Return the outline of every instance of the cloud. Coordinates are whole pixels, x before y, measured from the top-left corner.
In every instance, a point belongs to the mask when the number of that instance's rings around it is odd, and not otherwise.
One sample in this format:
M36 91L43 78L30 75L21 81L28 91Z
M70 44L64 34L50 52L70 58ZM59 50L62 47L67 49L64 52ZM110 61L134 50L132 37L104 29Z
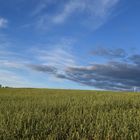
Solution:
M72 55L65 50L61 48L57 48L46 52L43 51L41 56L40 57L41 60L48 64L53 66L53 65L57 67L64 67L62 68L67 67L73 65L75 65L75 63L73 55Z
M45 65L40 65L42 66L34 65L29 65L30 68L36 71L45 72L49 73L53 74L51 73L56 73L57 71L57 69L55 67L51 66L47 65L49 66Z
M64 68L76 65L76 58L73 54L71 49L72 47L73 41L65 39L63 39L61 40L56 43L52 43L44 45L44 46L48 46L41 49L40 48L33 51L33 52L35 55L35 59L40 62L44 65L54 66L60 70L61 70L66 69Z
M101 57L112 58L125 58L127 55L124 49L120 48L115 49L111 49L100 47L98 47L98 48L94 50L91 52L93 56L101 56L99 57L103 56Z
M106 18L111 14L112 10L113 7L117 4L119 0L70 0L66 3L65 4L63 10L58 14L57 15L53 17L53 22L57 23L61 23L63 22L72 15L74 16L74 15L78 13L81 14L85 13L89 16L91 17L89 18L100 18L100 20L102 20Z
M30 84L26 79L20 76L16 73L8 70L1 70L0 68L0 84L2 84L6 86L8 85L9 86L14 87L12 86L17 87L23 87L27 86L27 88Z
M8 68L14 68L23 69L24 65L24 62L21 63L21 61L17 62L19 61L15 61L11 60L13 61L9 60L3 59L5 60L0 60L0 67L5 68L3 67Z
M38 1L38 3L34 10L32 11L31 16L35 16L38 15L48 8L49 5L56 3L56 0L51 1L53 0L41 0L43 1Z
M80 11L85 9L85 5L84 1L81 1L81 2L77 0L73 1L71 0L67 2L64 6L63 10L58 14L52 18L52 21L57 24L60 23L62 23L68 18L75 12L78 11L76 12L80 12Z
M136 55L132 55L131 57L128 58L136 64L140 65L140 54L134 54Z
M131 56L126 56L129 61L122 61L119 59L113 60L115 61L108 60L108 62L101 64L95 63L91 65L86 66L74 65L66 65L65 68L61 69L61 73L60 71L60 67L57 67L57 65L52 65L44 64L46 65L39 64L34 67L29 67L33 70L40 72L47 73L54 76L55 77L61 79L68 80L84 85L96 88L96 89L113 90L124 90L131 91L136 87L140 89L140 71L139 58L140 56L135 54ZM104 54L108 56L113 57L121 58L125 55L122 55L121 51L114 52L116 50L112 50L110 55L110 51L103 53L104 51L100 55Z
M48 26L58 25L66 23L72 24L73 22L70 21L75 21L75 24L89 27L93 29L97 29L105 23L107 22L110 17L112 17L113 10L115 9L118 4L120 0L70 0L66 1L59 1L61 2L56 1L53 3L47 3L43 1L34 12L35 14L33 15L40 15L37 19L37 27L48 28ZM50 6L48 5L52 6L52 4L55 4L55 9L50 15L49 11L48 13L43 9L47 9L46 7ZM42 12L43 10L44 12L44 13Z
M109 62L105 64L94 64L90 69L86 67L78 68L77 67L71 68L67 71L67 76L72 80L86 85L95 87L100 89L104 89L121 90L132 90L134 86L139 87L140 87L140 77L139 79L140 73L140 67L137 65L120 62Z
M47 73L49 74L48 77L52 78L50 79L55 79L55 81L61 80L55 76L55 72L56 73L60 75L60 74L64 74L66 69L69 67L71 67L77 65L76 62L77 58L76 57L73 53L72 49L73 41L75 40L67 39L62 39L56 43L45 44L40 46L36 47L36 49L31 50L31 52L33 55L32 62L30 64L24 65L29 68L35 71ZM41 66L39 65L37 64L41 64Z
M0 17L0 29L7 27L8 21L7 19Z
M48 72L54 76L61 79L65 79L73 81L78 83L81 84L93 87L98 89L115 90L133 90L134 87L136 87L140 88L140 66L132 64L130 64L119 62L109 62L111 63L103 64L96 64L92 66L74 67L70 67L66 69L65 70L64 72L60 74L57 69L58 68L46 66L39 65L35 67L38 67L33 69L41 72L49 73ZM49 70L52 69L51 71Z
M28 59L27 60L26 51L27 50L24 50L24 54L22 54L19 52L15 51L15 47L17 46L16 43L16 41L10 39L6 36L4 35L0 35L0 68L4 69L2 68L10 69L8 68L15 69L23 69L25 68L25 64L27 64L31 61Z

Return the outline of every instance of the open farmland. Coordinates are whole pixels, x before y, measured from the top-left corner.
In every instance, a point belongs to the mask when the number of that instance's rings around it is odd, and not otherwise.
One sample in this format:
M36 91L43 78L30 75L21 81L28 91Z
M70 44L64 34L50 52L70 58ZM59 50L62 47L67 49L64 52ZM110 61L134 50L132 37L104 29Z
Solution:
M107 92L91 91L64 90L34 89L0 89L0 140L140 140L140 94L138 93Z

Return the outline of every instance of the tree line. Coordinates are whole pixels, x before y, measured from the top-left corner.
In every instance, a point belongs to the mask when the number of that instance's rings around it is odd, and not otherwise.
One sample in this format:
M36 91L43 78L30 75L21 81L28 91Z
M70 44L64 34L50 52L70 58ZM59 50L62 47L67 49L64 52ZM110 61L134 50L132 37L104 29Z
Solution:
M0 84L0 88L10 88L8 86L4 86Z

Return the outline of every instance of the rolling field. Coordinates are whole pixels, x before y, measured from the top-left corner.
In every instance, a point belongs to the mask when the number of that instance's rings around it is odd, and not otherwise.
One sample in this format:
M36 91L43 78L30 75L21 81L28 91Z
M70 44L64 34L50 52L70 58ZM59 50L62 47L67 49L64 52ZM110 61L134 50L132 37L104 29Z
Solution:
M58 90L36 89L0 89L0 140L140 140L140 93L127 93L87 91L65 90Z

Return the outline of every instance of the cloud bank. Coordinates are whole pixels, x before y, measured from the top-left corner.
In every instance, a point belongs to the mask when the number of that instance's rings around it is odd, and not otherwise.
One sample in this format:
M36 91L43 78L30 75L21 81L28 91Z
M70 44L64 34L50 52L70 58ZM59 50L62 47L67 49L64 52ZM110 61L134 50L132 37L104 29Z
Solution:
M96 55L102 56L100 55L102 55L106 57L107 58L112 57L116 58L121 58L125 56L128 61L124 61L117 59L111 59L113 60L107 59L108 60L106 63L102 64L95 63L91 65L85 66L72 65L70 66L66 65L66 66L60 74L59 69L59 68L54 65L41 65L43 64L35 65L28 65L32 70L36 71L50 74L57 78L73 81L80 84L85 85L96 88L96 89L113 90L125 90L130 91L134 89L134 87L140 88L140 60L140 55L134 55L136 54L129 56L123 54L126 54L124 49L117 49L111 50L109 49L104 51L101 48L99 53L99 49Z
M128 54L123 48L110 49L98 47L98 49L92 50L92 55L89 56L93 58L97 57L106 59L106 61L101 63L94 63L90 61L85 63L88 65L83 65L80 61L82 62L83 58L80 58L74 54L73 50L71 50L73 43L68 40L63 40L52 44L46 45L47 47L42 47L38 49L32 51L30 50L28 55L32 55L32 59L27 61L20 59L18 59L22 57L12 52L8 52L5 50L1 50L0 53L1 54L0 59L1 68L9 69L9 68L17 70L24 70L32 72L40 72L45 73L48 78L48 76L65 81L66 80L72 81L80 84L92 87L97 89L112 90L127 90L131 91L135 87L140 88L140 53L128 55ZM3 72L3 82L5 78L9 78ZM77 62L77 57L79 58ZM2 80L2 76L0 79Z

